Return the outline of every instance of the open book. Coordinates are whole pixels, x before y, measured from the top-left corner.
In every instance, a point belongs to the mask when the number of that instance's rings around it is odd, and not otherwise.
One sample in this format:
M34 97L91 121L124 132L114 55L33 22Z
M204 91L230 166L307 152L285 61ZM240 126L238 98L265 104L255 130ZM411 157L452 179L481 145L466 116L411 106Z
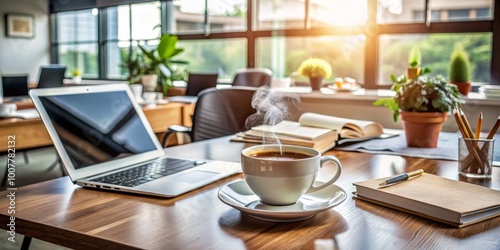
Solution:
M356 198L409 213L437 221L457 227L462 227L492 218L500 215L500 191L469 183L447 179L439 176L424 173L420 176L391 186L383 187L379 187L379 183L388 178L370 180L361 182L353 183L356 187Z
M303 113L300 117L298 122L303 126L307 126L331 129L339 131L339 137L343 140L342 143L348 141L344 139L355 139L349 141L360 141L365 140L379 136L384 134L383 127L382 125L376 122L343 118L339 117L325 115L313 113ZM337 144L341 144L340 140Z
M325 152L338 144L344 143L348 141L360 141L383 135L383 127L379 124L374 122L348 119L312 113L303 113L300 117L298 122L285 120L273 126L267 125L262 125L253 127L249 130L238 134L231 140L235 141L261 143L272 142L276 143L276 138L280 140L279 143L313 147L321 152Z

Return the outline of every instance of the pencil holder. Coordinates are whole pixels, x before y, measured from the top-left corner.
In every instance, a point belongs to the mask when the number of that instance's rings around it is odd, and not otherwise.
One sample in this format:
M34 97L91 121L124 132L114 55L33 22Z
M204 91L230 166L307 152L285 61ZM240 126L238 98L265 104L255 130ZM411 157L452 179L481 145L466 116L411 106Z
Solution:
M471 139L460 137L459 140L458 164L459 168L459 174L466 177L471 178L480 178L487 179L491 178L492 170L492 165L494 150L494 139Z

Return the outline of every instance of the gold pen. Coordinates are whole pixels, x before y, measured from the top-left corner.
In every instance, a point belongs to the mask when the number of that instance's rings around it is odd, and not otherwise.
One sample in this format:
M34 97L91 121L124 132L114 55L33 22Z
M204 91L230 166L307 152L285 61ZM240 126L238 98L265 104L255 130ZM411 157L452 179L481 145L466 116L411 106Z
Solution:
M384 186L395 183L401 182L407 180L412 177L420 175L425 172L421 169L417 170L412 172L401 174L386 180L383 182L379 183L379 186Z

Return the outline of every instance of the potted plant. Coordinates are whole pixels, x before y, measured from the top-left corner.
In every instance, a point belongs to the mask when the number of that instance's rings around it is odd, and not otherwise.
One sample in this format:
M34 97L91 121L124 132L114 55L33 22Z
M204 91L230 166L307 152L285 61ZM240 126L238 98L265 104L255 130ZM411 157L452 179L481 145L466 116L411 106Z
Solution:
M467 53L461 47L457 47L454 51L451 56L449 68L449 81L457 86L460 93L466 96L471 91L470 76L470 62Z
M417 78L420 74L421 67L420 69L421 61L421 54L420 50L416 47L412 47L408 58L409 68L407 68L407 79L413 79Z
M329 63L323 59L315 58L309 58L302 62L298 69L298 73L304 76L309 77L310 83L313 90L318 90L321 88L322 80L330 77L332 73L332 69Z
M72 70L72 77L73 83L77 84L81 83L82 79L82 72L77 68L76 68Z
M182 60L174 60L173 58L177 56L185 50L177 47L178 36L173 35L165 34L161 36L160 41L157 47L151 50L149 50L143 46L139 46L140 49L143 55L146 57L144 61L146 63L144 68L145 72L152 72L159 77L158 83L158 89L162 91L165 95L167 92L169 87L172 86L173 76L176 69L174 66L176 64L187 64L187 62Z
M393 84L391 88L395 92L395 96L386 98L379 99L372 104L386 107L393 111L393 118L396 123L400 114L401 115L405 132L408 147L435 148L437 145L438 137L443 124L447 118L447 113L455 107L459 107L463 100L460 99L458 90L455 85L448 83L445 78L441 76L429 77L421 75L414 79L409 79L403 75L397 78L391 74L391 80ZM421 73L426 73L431 72L426 67Z

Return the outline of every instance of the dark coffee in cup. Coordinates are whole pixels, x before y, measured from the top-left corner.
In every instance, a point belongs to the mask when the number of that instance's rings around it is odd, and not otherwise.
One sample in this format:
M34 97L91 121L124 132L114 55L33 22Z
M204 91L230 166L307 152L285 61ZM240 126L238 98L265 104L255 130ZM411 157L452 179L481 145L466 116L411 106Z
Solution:
M257 152L253 154L252 154L248 156L269 160L293 160L304 159L312 157L312 156L305 154L294 152L289 152L269 151L265 151L261 152Z

